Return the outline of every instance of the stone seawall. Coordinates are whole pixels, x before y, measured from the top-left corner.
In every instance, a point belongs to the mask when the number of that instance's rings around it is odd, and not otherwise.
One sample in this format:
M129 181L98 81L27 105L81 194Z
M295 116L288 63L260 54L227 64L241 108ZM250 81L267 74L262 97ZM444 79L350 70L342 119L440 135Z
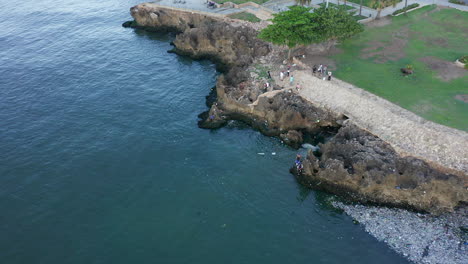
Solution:
M265 79L251 74L254 69L269 68L279 69L277 49L256 38L259 28L266 25L253 24L210 14L164 7L149 3L137 5L130 10L137 27L143 27L155 30L171 30L179 33L173 43L177 53L197 58L209 58L226 66L224 73L219 77L216 87L217 98L206 113L201 114L200 126L206 128L218 128L233 119L247 122L266 135L280 137L285 143L295 147L301 146L305 134L314 135L324 131L332 131L337 134L329 141L320 145L320 151L314 153L310 152L304 163L304 172L299 174L292 169L302 183L312 188L325 190L358 201L389 205L436 213L451 211L456 207L468 204L468 187L465 152L459 153L445 152L454 156L454 166L429 157L395 148L371 130L362 127L337 107L325 107L323 103L310 100L294 90L277 81L269 87L264 87ZM432 143L427 148L444 148L444 145L436 145ZM382 120L374 119L376 128ZM462 132L461 143L467 142Z

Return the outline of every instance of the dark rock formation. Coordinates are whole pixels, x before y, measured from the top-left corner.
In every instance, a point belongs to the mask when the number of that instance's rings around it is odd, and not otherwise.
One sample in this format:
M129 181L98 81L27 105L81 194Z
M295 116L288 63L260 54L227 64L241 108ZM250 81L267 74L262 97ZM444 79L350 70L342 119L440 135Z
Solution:
M422 160L412 157L398 155L392 147L384 141L368 132L348 123L339 130L335 137L321 146L321 155L320 159L310 154L304 162L304 173L299 176L301 181L311 187L321 189L345 196L357 201L388 205L409 208L438 214L452 209L468 199L468 194L464 185L463 176L455 172L443 171L437 169Z
M188 12L175 9L165 8L159 8L158 6L149 4L140 4L130 9L131 14L134 18L137 25L144 28L161 31L173 31L179 33L173 43L175 47L174 52L183 55L187 55L195 59L200 59L207 58L226 65L229 67L243 67L248 65L252 62L254 58L268 54L270 50L270 45L256 38L258 32L252 28L241 25L235 26L223 20L224 18L206 14L202 12Z
M207 128L212 128L225 124L227 120L239 120L247 123L264 134L270 136L280 136L286 144L298 148L303 141L303 133L314 134L327 129L340 127L339 122L345 120L344 116L333 113L325 109L319 108L311 104L295 93L287 90L263 92L261 87L250 86L241 82L236 86L230 85L221 75L216 86L217 97L217 101L211 108L208 115L199 122L200 127Z
M188 55L196 59L203 58L217 58L220 62L229 66L247 66L257 57L266 55L270 50L268 44L256 38L257 31L249 27L242 26L238 27L234 27L223 21L188 29L181 34L177 35L174 44L177 48L177 52L184 55Z

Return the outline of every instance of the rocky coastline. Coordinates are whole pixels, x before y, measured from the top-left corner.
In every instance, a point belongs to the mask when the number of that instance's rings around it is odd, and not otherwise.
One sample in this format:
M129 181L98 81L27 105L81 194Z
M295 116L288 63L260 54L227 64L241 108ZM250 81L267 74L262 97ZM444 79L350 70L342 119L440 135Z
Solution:
M131 8L130 12L135 21L125 22L124 26L140 28L156 31L172 31L177 33L172 52L198 59L206 58L216 62L222 73L218 78L216 86L207 97L208 111L200 114L199 126L203 128L214 129L224 126L229 120L241 120L268 136L279 137L286 144L297 149L304 142L318 144L318 148L309 151L307 157L303 160L304 168L303 173L298 173L294 165L290 170L302 184L311 188L327 191L351 201L374 205L382 205L406 209L435 217L456 212L460 219L467 220L468 216L458 213L465 212L468 204L468 177L466 169L466 157L462 157L459 162L455 160L454 166L435 162L420 155L413 155L393 146L356 122L341 111L337 111L306 99L293 89L284 85L275 78L271 81L265 73L270 69L284 69L284 62L280 58L284 56L279 48L257 39L258 30L268 25L264 22L255 24L201 12L194 12L148 3L144 3ZM337 205L345 210L351 216L361 221L352 206ZM318 140L310 142L311 138L324 133L330 136L328 141ZM440 259L440 249L432 259ZM413 261L419 262L424 258L418 255ZM314 47L313 52L324 50L320 47ZM408 252L394 249L408 257ZM264 85L266 81L270 82L269 88ZM371 222L363 224L372 226ZM378 238L378 234L372 234ZM431 261L427 263L439 263Z
M443 214L439 216L430 215L394 208L345 204L337 201L331 201L334 206L341 209L347 214L353 218L353 223L362 225L364 229L378 240L384 242L391 248L411 261L415 263L445 264L464 263L468 263L468 233L467 216L468 212L467 207L459 208L452 213Z
M466 171L455 169L404 153L400 153L384 140L355 124L345 115L306 100L294 91L272 81L270 87L264 88L264 78L252 72L259 68L283 67L277 58L281 56L277 48L257 38L258 30L266 25L228 19L224 17L201 12L192 12L145 3L131 8L130 12L134 20L126 25L160 31L173 31L178 33L175 39L173 52L196 59L207 58L223 66L214 91L216 99L211 102L209 111L200 114L199 126L203 128L218 128L224 125L230 120L242 120L266 135L280 137L284 143L296 148L304 142L304 136L315 135L324 131L336 133L328 142L319 144L320 151L315 153L311 152L304 161L304 173L297 173L293 167L291 170L303 184L312 188L324 190L358 202L387 205L436 214L449 212L468 203L467 176Z

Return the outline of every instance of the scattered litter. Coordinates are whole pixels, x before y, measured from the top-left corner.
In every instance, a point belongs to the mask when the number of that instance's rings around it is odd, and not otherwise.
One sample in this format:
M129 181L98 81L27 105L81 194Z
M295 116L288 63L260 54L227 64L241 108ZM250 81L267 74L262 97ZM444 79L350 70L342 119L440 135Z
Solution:
M305 143L301 145L301 147L307 149L311 149L312 151L316 151L320 148L318 147L308 143Z
M276 155L276 152L272 152L271 155Z
M256 153L259 155L265 155L265 153L261 152L263 153Z

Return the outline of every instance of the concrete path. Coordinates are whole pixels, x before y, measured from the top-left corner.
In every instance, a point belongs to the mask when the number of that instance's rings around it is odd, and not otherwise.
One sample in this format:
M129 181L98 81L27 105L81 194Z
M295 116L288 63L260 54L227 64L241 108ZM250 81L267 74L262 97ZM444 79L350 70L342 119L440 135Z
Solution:
M207 7L207 0L154 0L153 3L165 6L195 10L213 13L223 15L227 15L242 12L249 12L254 14L262 20L266 20L272 18L272 14L288 10L288 7L296 4L295 0L271 0L263 4L261 9L252 6L248 6L239 8L225 7L211 9ZM468 6L457 5L449 3L448 0L408 0L408 5L414 3L418 3L422 6L434 4L455 8L464 11L468 11ZM394 7L390 6L381 11L381 17L392 14L396 10L403 8L405 4L404 0ZM377 11L373 9L363 6L360 14L367 17L376 17ZM324 2L323 0L312 0L310 6L315 7ZM359 12L359 5L348 1L347 5L355 7L356 13L357 15ZM329 0L329 3L338 4L338 0ZM341 6L345 1L341 0L340 2Z
M228 15L236 13L244 12L248 12L256 15L259 19L266 20L272 18L271 14L274 13L268 9L262 9L252 6L239 7L239 8L228 7L208 8L207 4L207 0L156 0L151 2L159 5L178 8L188 9L206 12L222 15Z
M458 9L462 11L468 11L468 6L466 6L449 3L448 0L408 0L408 5L415 3L419 3L421 7L422 6L436 4L441 6L445 6ZM289 6L295 5L295 0L270 0L262 5L270 9L274 12L279 12L287 10ZM405 5L405 0L401 1L403 2L398 3L395 7L391 6L384 8L381 12L381 16L384 16L392 14L395 11L404 7ZM378 11L373 9L363 6L362 9L361 15L368 17L376 17ZM359 4L354 3L347 1L346 5L354 7L357 11L357 15L359 12ZM322 0L312 0L310 6L316 6L326 1ZM338 4L338 0L329 0L329 3ZM339 2L342 6L345 1L341 0Z
M300 95L315 104L345 115L355 124L386 141L400 154L422 158L468 174L468 133L455 129L443 126L426 120L388 101L359 88L335 78L331 81L322 80L314 76L308 71L294 71L295 83L291 86L286 82L275 81L280 84L286 85L286 88L293 88L298 82L301 86Z

